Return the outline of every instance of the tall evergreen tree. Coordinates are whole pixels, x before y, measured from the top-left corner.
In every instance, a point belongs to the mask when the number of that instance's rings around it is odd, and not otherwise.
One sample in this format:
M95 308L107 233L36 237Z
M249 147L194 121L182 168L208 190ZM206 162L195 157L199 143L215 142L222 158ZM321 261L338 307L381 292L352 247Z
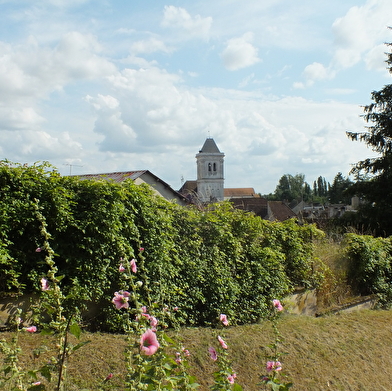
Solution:
M375 158L368 158L357 163L352 171L357 177L357 181L352 189L356 194L365 198L368 202L360 209L360 217L362 217L362 222L377 235L392 235L392 85L390 84L378 91L373 91L371 95L372 99L372 103L364 107L363 119L369 124L364 132L347 132L348 137L355 141L360 141L365 143L371 149L380 155ZM392 52L387 53L388 70L392 75ZM362 180L363 174L371 176L369 180ZM391 49L392 43L386 44Z

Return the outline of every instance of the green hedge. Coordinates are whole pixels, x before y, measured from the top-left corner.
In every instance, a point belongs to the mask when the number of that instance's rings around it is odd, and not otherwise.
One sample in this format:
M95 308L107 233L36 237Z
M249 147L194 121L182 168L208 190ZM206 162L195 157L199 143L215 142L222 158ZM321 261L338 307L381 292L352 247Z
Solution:
M364 295L376 294L379 299L379 304L385 307L391 307L392 299L392 237L384 238L367 235L348 234L346 237L346 250L350 260L349 267L349 279L351 284L358 293Z
M143 283L145 297L151 297L160 304L178 308L179 323L191 325L209 325L221 313L226 313L236 323L252 322L266 316L271 300L287 294L296 285L313 286L313 256L312 237L321 233L313 226L300 226L293 220L283 223L269 222L234 208L227 202L211 205L203 211L190 207L184 208L154 195L148 186L137 186L130 180L120 184L104 180L83 180L73 177L61 177L56 170L47 163L29 166L0 162L0 264L0 287L4 292L15 291L31 292L39 289L39 279L47 273L44 253L35 250L42 245L41 223L37 217L37 206L44 217L51 237L50 244L56 254L55 259L65 292L73 287L78 293L78 300L67 303L69 308L80 307L87 303L98 305L100 309L98 316L91 320L91 328L117 330L121 320L110 301L114 291L119 289L119 258L130 259L137 256L140 247L145 248L138 273Z

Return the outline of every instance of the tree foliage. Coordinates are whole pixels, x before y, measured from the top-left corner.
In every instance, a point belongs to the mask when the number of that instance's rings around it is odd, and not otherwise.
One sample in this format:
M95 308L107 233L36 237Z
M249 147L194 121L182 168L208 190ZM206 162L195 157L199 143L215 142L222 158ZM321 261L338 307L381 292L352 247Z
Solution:
M305 180L305 175L301 173L295 175L285 174L281 177L272 197L267 197L277 200L289 202L294 201L298 202L302 201L309 202L319 202L324 203L328 200L329 188L330 186L324 177L320 176L313 182L313 190L311 187Z
M333 182L329 189L328 194L329 202L337 204L337 203L350 204L351 200L351 196L348 192L353 183L348 177L346 179L340 171L335 177Z
M361 209L361 223L378 235L392 235L392 84L384 86L380 91L373 91L371 95L372 103L364 107L363 119L369 124L364 132L348 132L347 135L351 140L363 142L371 149L380 155L374 158L367 158L357 163L354 167L352 171L358 179L352 189L358 196L362 196L367 202ZM387 54L388 71L392 74L392 53ZM392 43L387 45L392 48ZM370 178L366 177L370 174Z
M298 201L298 202L305 198L309 195L310 187L305 181L305 174L298 174L294 175L286 174L281 177L277 186L274 193L275 199L290 202L294 200Z

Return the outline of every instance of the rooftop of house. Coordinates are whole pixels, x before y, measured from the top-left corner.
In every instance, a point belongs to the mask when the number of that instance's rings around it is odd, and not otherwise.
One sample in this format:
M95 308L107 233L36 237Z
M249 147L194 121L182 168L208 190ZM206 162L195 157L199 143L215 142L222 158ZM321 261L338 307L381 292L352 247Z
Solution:
M270 201L268 202L269 214L269 220L277 220L281 221L288 220L288 219L298 217L288 205L281 201Z
M155 177L159 179L159 178L147 170L138 170L136 171L117 172L107 173L89 174L77 175L73 175L71 176L78 177L81 179L102 179L111 180L115 182L121 182L127 179L135 180L136 179L142 175L146 173L148 173Z
M184 182L179 191L181 193L185 193L196 192L197 190L197 181L195 180L188 180Z
M92 174L74 175L71 176L78 177L83 180L102 179L119 183L129 179L133 181L137 180L138 178L147 183L149 182L144 179L147 179L145 176L152 178L153 182L162 184L161 185L165 188L169 190L172 194L181 199L185 201L186 199L182 194L171 188L171 186L155 175L148 170L137 170L133 171L118 172L104 173Z
M232 204L234 208L252 212L258 216L262 218L267 218L268 212L268 202L265 198L259 197L255 197L253 198L233 198L229 200Z
M224 196L225 198L244 197L249 197L260 198L260 195L255 193L255 192L254 188L224 188Z

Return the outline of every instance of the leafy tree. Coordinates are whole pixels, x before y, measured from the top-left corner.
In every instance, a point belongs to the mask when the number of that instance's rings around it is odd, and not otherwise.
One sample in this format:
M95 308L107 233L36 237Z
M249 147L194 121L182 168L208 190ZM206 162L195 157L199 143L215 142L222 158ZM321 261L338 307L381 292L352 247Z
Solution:
M329 196L329 201L332 203L338 203L349 204L351 201L351 196L347 192L351 185L352 185L352 181L348 178L344 177L340 171L335 177L333 182L328 192Z
M313 192L314 196L321 197L326 197L328 194L328 186L325 178L321 176L320 175L317 179L317 181L314 181L313 188Z
M284 174L280 179L275 191L275 198L282 201L290 201L294 200L301 201L304 197L310 193L310 187L305 181L305 174L296 174L295 176L288 174Z
M283 201L284 200L290 200L292 199L291 192L290 179L291 175L287 174L285 174L280 178L274 194L276 198Z
M348 137L353 140L364 142L371 149L380 155L375 158L368 158L357 163L351 172L357 175L357 181L351 190L359 196L363 196L368 202L360 209L360 215L362 219L361 223L378 235L392 235L392 84L384 86L380 91L373 91L371 95L372 99L372 103L364 107L363 119L369 124L364 132L347 132ZM387 67L390 73L392 73L392 53L387 53ZM369 180L363 180L363 174L371 176ZM392 42L386 45L391 48Z

